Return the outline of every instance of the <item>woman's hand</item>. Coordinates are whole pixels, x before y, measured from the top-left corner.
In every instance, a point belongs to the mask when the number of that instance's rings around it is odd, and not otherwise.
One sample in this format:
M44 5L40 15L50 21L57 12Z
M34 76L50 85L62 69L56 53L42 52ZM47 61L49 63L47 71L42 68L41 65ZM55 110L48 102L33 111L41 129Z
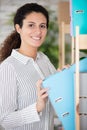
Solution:
M59 68L57 69L59 72L70 67L70 65L68 64L66 65L64 65L61 69Z
M42 80L38 80L36 87L37 85L37 100L36 107L38 112L40 112L45 108L48 95L47 90L48 92L48 88L41 88Z

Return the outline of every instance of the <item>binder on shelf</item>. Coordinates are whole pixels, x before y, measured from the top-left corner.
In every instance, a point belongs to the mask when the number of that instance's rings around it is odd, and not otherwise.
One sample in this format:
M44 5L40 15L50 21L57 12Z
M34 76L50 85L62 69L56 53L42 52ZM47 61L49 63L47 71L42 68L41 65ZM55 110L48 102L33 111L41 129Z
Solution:
M70 9L71 23L70 21L71 27L71 34L72 36L76 36L76 31L75 33L76 27L77 26L79 26L80 30L80 34L87 34L87 0L83 0L85 1L82 0L78 1L80 0L70 0Z

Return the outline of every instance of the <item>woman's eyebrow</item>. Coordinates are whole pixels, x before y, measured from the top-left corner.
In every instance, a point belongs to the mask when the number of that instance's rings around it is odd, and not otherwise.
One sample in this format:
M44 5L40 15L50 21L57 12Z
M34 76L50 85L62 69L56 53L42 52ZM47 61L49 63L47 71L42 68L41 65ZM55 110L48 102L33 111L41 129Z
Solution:
M28 21L28 23L34 23L36 22Z
M36 22L30 21L27 22L30 23L34 23ZM46 23L42 23L44 22L40 23L41 24L48 24Z

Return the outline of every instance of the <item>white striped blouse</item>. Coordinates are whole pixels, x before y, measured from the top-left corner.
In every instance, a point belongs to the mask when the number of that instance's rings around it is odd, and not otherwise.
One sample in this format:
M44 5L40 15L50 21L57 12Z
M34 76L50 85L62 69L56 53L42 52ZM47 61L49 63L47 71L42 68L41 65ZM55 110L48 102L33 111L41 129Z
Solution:
M4 60L0 66L0 125L7 130L53 130L53 116L54 112L52 107L49 101L47 102L46 107L42 112L41 115L38 114L36 108L37 92L36 87L36 83L38 79L43 79L51 74L55 73L57 71L56 70L49 60L46 55L41 52L39 52L37 53L37 57L35 61L31 58L23 55L18 52L17 50L13 50L10 56L5 60Z

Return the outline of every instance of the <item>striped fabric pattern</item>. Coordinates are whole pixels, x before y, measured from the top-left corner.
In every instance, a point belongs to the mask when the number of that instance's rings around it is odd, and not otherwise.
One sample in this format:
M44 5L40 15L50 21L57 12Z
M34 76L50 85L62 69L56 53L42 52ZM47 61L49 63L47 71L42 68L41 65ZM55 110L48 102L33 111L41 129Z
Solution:
M37 57L35 61L31 58L23 55L18 52L17 50L13 50L11 56L8 57L0 66L0 125L4 127L5 130L53 130L53 116L54 112L52 107L49 101L47 102L46 107L42 112L41 115L37 113L36 106L37 94L36 83L38 80L39 79L43 79L51 74L55 73L57 71L56 70L49 60L46 55L41 52L39 52L37 53Z

